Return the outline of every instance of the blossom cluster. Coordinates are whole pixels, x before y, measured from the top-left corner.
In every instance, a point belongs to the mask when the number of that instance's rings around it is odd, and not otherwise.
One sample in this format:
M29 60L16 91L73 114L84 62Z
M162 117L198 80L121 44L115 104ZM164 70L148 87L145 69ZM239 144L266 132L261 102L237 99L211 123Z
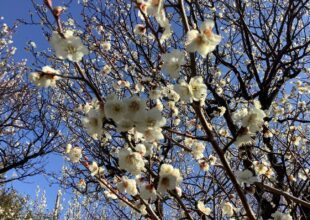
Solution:
M31 82L40 87L47 87L51 86L52 87L56 86L56 83L58 79L59 81L59 76L57 76L61 73L59 71L54 69L49 66L43 66L41 72L34 72L30 73L29 78Z
M263 129L264 121L265 116L266 118L266 114L262 109L261 111L261 106L259 102L255 101L253 106L248 108L243 108L234 113L233 118L236 123L241 125L240 133L237 137L235 144L236 146L240 146L253 143L252 135L253 136L255 136L256 132L260 131Z
M149 110L146 110L146 102L137 96L134 96L124 100L120 100L113 96L110 96L105 104L104 108L104 112L106 117L112 119L116 122L118 132L127 132L134 129L138 136L142 136L145 141L150 142L158 141L163 139L162 131L161 127L163 127L166 123L166 119L162 116L161 112L157 108L153 108Z

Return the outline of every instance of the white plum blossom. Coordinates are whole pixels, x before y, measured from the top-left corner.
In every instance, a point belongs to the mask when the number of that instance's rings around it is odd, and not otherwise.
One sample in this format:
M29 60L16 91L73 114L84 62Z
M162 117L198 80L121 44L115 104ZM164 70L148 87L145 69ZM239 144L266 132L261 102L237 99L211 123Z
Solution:
M99 172L99 167L97 163L98 162L93 161L91 165L88 166L90 167L88 167L90 171L92 176L94 176L98 174Z
M194 156L194 159L198 160L204 157L203 152L204 154L205 146L203 143L204 142L195 141L192 145L192 153L191 151L193 158Z
M147 215L147 213L146 206L144 204L140 203L136 205L139 210L142 216L143 215Z
M169 38L172 34L173 33L171 29L171 26L167 17L166 16L164 11L162 10L158 16L156 16L156 19L159 24L164 30L164 31L161 36L160 39L160 43L162 43L166 40L169 39Z
M181 176L180 170L176 168L169 164L162 164L160 168L159 176L160 178L158 184L157 191L161 193L163 193L167 191L168 190L172 190L176 188L182 181L183 179Z
M171 26L168 20L165 20L165 22L163 24L164 31L161 36L160 38L160 42L163 43L165 40L169 39L173 32L172 33Z
M268 164L264 161L261 162L261 163L257 161L255 161L253 162L254 168L257 174L261 175L263 174L265 175L269 169L268 166Z
M101 44L102 48L107 51L109 51L111 48L111 43L108 41L102 41Z
M206 158L199 159L198 161L200 169L206 172L209 170L210 165L215 165L217 158L215 156L211 155L206 159Z
M105 190L107 191L104 191L105 196L110 199L114 199L113 200L117 199L117 197L114 193L109 190Z
M85 189L86 185L86 183L84 179L80 179L77 185L80 189Z
M179 197L182 197L182 193L183 193L181 188L180 188L178 185L175 189L176 192Z
M185 57L184 53L178 50L174 50L169 53L163 54L162 59L164 63L162 69L169 74L171 78L175 78L179 77L179 73L181 70L182 65L186 64L185 63Z
M195 139L186 137L184 140L184 145L189 147L193 145L194 144L196 140Z
M66 154L67 154L69 158L72 163L78 163L82 157L82 149L78 147L73 147L73 149L71 144L68 144L66 148Z
M208 159L208 161L209 161L211 165L215 165L215 164L217 160L217 158L215 156L211 155L210 155Z
M143 184L140 189L140 194L141 198L145 200L154 199L157 197L157 193L155 187L151 184Z
M291 140L292 144L295 144L293 145L298 146L300 144L301 138L300 136L291 136Z
M123 118L126 111L126 107L123 101L115 98L116 99L111 99L107 100L104 106L104 112L106 117L109 118L113 119L116 122L121 121Z
M175 102L179 101L180 97L180 95L175 91L175 87L172 85L171 84L167 85L167 86L163 88L162 92L163 96L168 98L170 101Z
M205 206L204 202L202 201L198 201L197 206L198 210L200 211L205 215L210 215L211 211L211 208Z
M115 87L116 90L120 90L124 88L129 88L130 86L130 82L126 80L118 80Z
M30 41L29 44L31 47L36 48L37 48L37 46L35 42L34 41Z
M31 82L40 87L47 87L51 86L52 87L56 86L56 83L58 79L59 81L59 76L56 76L60 74L60 72L59 71L54 69L49 66L46 66L42 67L42 72L34 72L30 73L29 78Z
M160 99L156 99L155 102L156 104L154 108L158 109L159 111L163 111L164 107Z
M137 0L137 5L139 9L138 13L138 17L143 21L144 21L144 18L143 13L146 17L147 15L147 9L148 5L146 4L147 2L143 0ZM141 12L142 10L142 14Z
M201 76L195 76L190 79L189 85L192 98L195 101L204 101L207 95L207 86L204 84L203 79Z
M236 171L235 174L239 183L241 184L243 183L252 184L257 181L257 177L253 176L253 173L249 170L247 169L243 171Z
M94 138L99 138L103 133L104 132L103 127L103 122L104 114L102 110L100 109L96 109L92 108L94 109L89 110L86 116L82 120L83 125L86 129L88 134Z
M273 136L273 134L271 130L264 131L264 134L263 134L265 138L272 138Z
M248 109L247 108L243 108L235 113L233 115L233 120L237 123L241 124L241 128L238 136L235 142L236 146L240 146L252 143L253 141L251 137L251 136L255 135L255 133L262 130L262 127L264 123L264 118L266 117L266 113L262 110L260 109L261 107L259 102L255 100L254 105L254 106Z
M129 102L127 102L127 106L129 103L132 107L126 107L131 109L126 111L130 111L129 115L135 116L133 119L134 124L136 133L147 142L151 142L160 140L164 138L163 136L161 127L165 125L166 121L166 119L162 116L161 111L156 108L153 108L149 110L145 110L145 103L138 100L132 100Z
M207 95L207 86L204 84L203 79L201 76L196 76L191 78L189 84L184 81L185 80L180 80L179 82L175 87L176 92L180 95L181 100L191 103L193 101L204 101Z
M56 56L60 59L67 59L74 62L78 62L82 60L83 56L89 53L88 49L83 44L81 40L78 36L75 36L73 31L71 30L67 30L64 34L64 38L60 36L58 32L54 31L50 40L50 42L52 46L55 51Z
M206 20L202 25L200 31L196 30L192 30L188 32L187 33L186 37L187 37L185 44L186 46L186 50L189 52L195 52L197 51L202 57L206 57L207 54L213 51L220 42L222 37L212 32L212 28L214 27L214 22L211 20Z
M135 151L138 152L143 156L146 154L146 148L144 144L140 143L141 144L137 144L135 147Z
M122 148L124 149L119 150L118 156L119 162L119 167L129 172L134 175L139 175L145 168L145 164L143 158L141 154L137 152L133 152L131 149L127 148Z
M149 98L155 100L161 98L162 94L162 90L158 88L154 89L149 92Z
M135 119L136 125L136 129L141 132L143 132L147 130L149 128L153 129L154 128L158 128L162 127L166 124L166 120L162 115L160 111L156 108L154 108L147 111L143 111L138 114Z
M152 128L151 127L147 128L143 133L143 136L145 140L146 141L151 142L158 141L164 139L164 137L162 133L162 129L160 128L156 128L158 127Z
M264 117L266 117L266 115L264 111L255 107L256 108L251 109L242 121L242 126L244 127L248 127L250 132L254 133L261 130L264 123Z
M199 165L200 169L206 172L209 170L210 165L207 161L203 160L199 160L198 163L199 161Z
M221 95L223 93L223 89L221 87L217 87L215 91L218 95Z
M146 11L147 15L152 16L156 16L154 17L160 16L161 12L163 8L163 6L164 0L149 0L145 3L146 9Z
M223 116L225 114L226 110L227 109L223 106L219 106L221 107L218 107L219 113L218 112L219 116Z
M140 36L145 35L146 31L146 27L145 26L141 24L137 24L135 27L133 32L137 35Z
M126 132L130 130L134 127L134 124L132 120L128 119L122 119L122 120L117 122L117 131L120 132Z
M103 72L101 73L105 75L110 73L112 69L112 67L108 65L106 65L102 68L101 72Z
M292 216L289 214L287 214L277 211L271 215L273 218L273 220L293 220Z
M117 183L117 188L120 192L124 193L128 193L130 195L134 196L138 194L138 191L136 185L136 180L134 179L128 179L128 177L124 176L123 176L120 182Z
M304 169L306 170L300 170L298 174L298 178L300 178L302 180L306 181L308 178L309 173L309 169Z
M186 102L191 103L193 100L191 94L190 88L188 84L185 80L180 80L179 83L174 86L174 89L178 94L181 100Z
M249 132L247 128L246 128L242 129L242 131L244 133L240 133L240 135L238 135L234 143L235 145L239 147L240 146L251 144L253 143L252 134L250 133Z
M222 210L222 214L228 217L229 217L233 216L235 208L231 203L227 202L221 204Z
M140 98L136 96L133 96L129 98L125 100L124 99L124 103L126 107L127 112L126 113L126 117L130 118L134 118L135 116L140 114L144 109L145 111L146 105L145 101Z
M242 127L248 127L249 131L250 132L254 133L261 130L264 123L264 117L266 117L266 113L262 110L258 101L257 100L254 104L254 106L249 109L244 108L236 112L233 116L234 121L241 124Z
M154 143L145 142L144 144L146 151L144 156L148 156L152 155L153 151L153 149L157 146L155 141ZM137 146L136 147L137 149Z
M298 92L301 94L309 94L310 92L310 86L306 84L305 84L301 86L296 87L298 88Z

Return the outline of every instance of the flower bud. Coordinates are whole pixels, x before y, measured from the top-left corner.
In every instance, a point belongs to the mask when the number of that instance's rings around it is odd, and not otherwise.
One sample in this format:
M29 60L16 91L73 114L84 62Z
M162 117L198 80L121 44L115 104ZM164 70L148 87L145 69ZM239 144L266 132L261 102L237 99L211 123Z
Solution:
M52 0L44 0L44 3L50 8L52 8Z
M65 9L66 8L61 6L57 6L53 8L53 12L54 16L59 17L61 14Z

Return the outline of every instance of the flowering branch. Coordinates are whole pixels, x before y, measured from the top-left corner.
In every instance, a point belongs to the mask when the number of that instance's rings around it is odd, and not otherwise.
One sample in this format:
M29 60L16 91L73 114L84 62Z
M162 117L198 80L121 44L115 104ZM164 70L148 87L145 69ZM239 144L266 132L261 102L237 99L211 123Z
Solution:
M262 183L256 182L255 185L268 191L276 194L281 195L286 198L286 199L291 200L297 203L306 207L310 208L310 202L308 202L304 200L298 198L290 194L283 191Z
M255 216L252 210L247 201L246 197L237 181L237 180L230 167L222 149L218 146L217 142L213 139L213 135L211 129L210 131L209 125L201 111L201 108L199 103L193 103L193 107L205 131L208 136L209 140L220 159L227 174L231 180L236 190L245 210L247 214L247 217L251 219L251 220L255 220Z

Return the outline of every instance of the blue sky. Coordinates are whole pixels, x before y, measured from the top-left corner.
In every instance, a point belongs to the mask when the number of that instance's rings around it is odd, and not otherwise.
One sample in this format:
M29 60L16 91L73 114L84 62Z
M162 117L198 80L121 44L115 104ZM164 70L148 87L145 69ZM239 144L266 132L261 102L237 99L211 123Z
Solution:
M39 26L25 25L20 25L18 29L13 38L14 43L13 44L17 49L15 56L15 60L19 61L26 58L28 61L28 65L31 65L31 56L24 49L29 41L33 41L37 43L38 50L42 50L49 46L47 41L44 39L43 35ZM48 209L53 209L55 201L57 192L59 188L57 185L50 185L46 177L40 176L36 176L26 179L24 182L18 181L8 184L8 187L12 186L16 189L21 193L25 195L29 195L34 198L36 193L36 189L39 184L41 191L45 189L47 199ZM32 4L30 0L0 0L0 16L4 16L4 20L1 21L11 26L20 18L30 19L29 12L33 11ZM48 157L46 157L47 170L51 170L55 172L61 172L61 168L64 162L63 156L55 155L51 155ZM12 176L13 172L11 172L6 175Z
M3 22L8 24L10 26L14 24L18 18L24 18L28 19L30 18L29 14L32 9L32 4L30 0L0 0L0 16L3 16L4 18ZM17 32L14 36L14 46L18 48L16 54L16 59L19 60L24 58L29 55L25 53L24 48L30 40L36 41L40 50L40 46L46 46L47 44L46 40L45 40L39 27L32 26L28 25L20 25Z

